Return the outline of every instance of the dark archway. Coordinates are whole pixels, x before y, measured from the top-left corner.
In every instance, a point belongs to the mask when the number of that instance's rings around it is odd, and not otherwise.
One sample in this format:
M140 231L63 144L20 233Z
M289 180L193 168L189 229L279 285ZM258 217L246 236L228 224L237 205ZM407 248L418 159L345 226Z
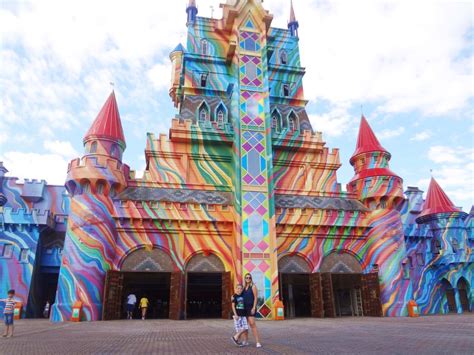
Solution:
M469 284L468 283L464 277L461 277L458 281L457 286L459 294L461 305L463 312L469 312L471 311L469 298L470 292Z
M312 307L310 286L311 268L303 257L296 255L286 255L279 259L278 263L278 267L280 279L280 296L285 308L285 318L303 317L307 317L311 316L311 311Z
M447 309L448 313L457 313L457 309L456 305L455 294L454 290L451 284L448 280L444 279L442 279L441 283L442 289L445 295L447 304Z
M323 290L324 313L325 317L346 316L382 316L382 310L378 273L372 273L364 274L360 263L356 257L350 253L346 252L333 252L325 257L322 262L320 267L321 275L321 282Z
M219 257L213 254L206 254L202 253L193 256L186 264L186 318L190 319L203 318L228 318L230 313L230 297L231 288L230 273L226 272L225 267Z
M170 318L170 311L173 302L179 302L179 299L170 298L171 281L173 272L177 269L175 264L167 252L159 248L150 249L143 248L132 251L124 258L120 264L120 271L111 270L107 273L103 312L103 319L108 320L126 318L126 313L127 297L133 293L138 301L133 313L133 318L140 318L140 311L138 308L138 302L142 297L146 297L149 301L149 305L147 315L147 319L166 318Z

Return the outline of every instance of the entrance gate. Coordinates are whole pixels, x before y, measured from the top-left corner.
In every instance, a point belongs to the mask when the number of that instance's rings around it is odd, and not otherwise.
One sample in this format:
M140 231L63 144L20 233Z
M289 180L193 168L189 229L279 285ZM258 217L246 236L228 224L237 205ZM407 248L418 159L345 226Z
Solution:
M231 312L231 305L230 301L232 288L230 272L226 272L223 264L219 258L213 254L207 256L202 253L191 258L186 267L186 299L185 306L187 319L206 318L222 318L226 319L230 318Z
M280 280L280 294L284 305L285 315L286 318L302 317L307 317L312 316L313 298L312 292L317 291L314 286L311 288L311 269L306 261L300 256L295 255L293 256L284 256L278 261L278 265Z
M471 311L469 301L469 296L468 298L469 292L469 288L466 280L462 277L458 281L457 285L461 306L463 312L469 312Z
M377 272L366 274L362 274L362 269L356 258L347 253L331 253L323 261L320 268L321 272L321 280L324 317L349 316L371 316L380 317L383 315L381 302L379 281Z
M180 297L172 297L171 291L173 283L176 279L176 272L173 272L174 268L174 264L168 254L160 249L155 248L150 251L143 249L132 252L123 262L120 271L116 270L109 270L106 275L103 302L103 309L102 320L114 320L126 317L126 309L125 309L127 296L132 293L136 295L138 301L145 295L149 301L149 306L147 314L147 318L167 318L178 319L175 310L179 305ZM139 311L137 307L134 312L134 317L139 317Z

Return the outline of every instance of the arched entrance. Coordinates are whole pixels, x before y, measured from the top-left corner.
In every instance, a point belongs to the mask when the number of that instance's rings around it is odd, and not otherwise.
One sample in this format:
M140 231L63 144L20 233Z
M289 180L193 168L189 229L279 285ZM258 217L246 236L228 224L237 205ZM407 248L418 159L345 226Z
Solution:
M378 277L378 272L372 273L364 274L361 266L358 260L352 255L346 252L338 253L333 252L324 258L320 268L324 313L324 317L347 316L382 316L382 307L380 297L380 291Z
M469 312L471 311L470 307L469 296L469 286L465 278L461 277L458 281L457 286L459 294L461 305L463 312Z
M128 295L134 294L138 302L142 297L146 297L149 301L149 305L147 313L147 319L169 318L171 302L170 293L171 276L175 268L174 263L169 255L164 251L158 248L154 248L151 250L143 249L139 249L132 252L123 260L120 266L120 271L111 270L107 272L105 290L103 320L120 319L126 319L126 305ZM141 317L137 302L133 315L134 320Z
M214 254L197 254L190 259L186 266L186 319L209 318L228 318L230 313L231 282L230 277L230 273L225 271L224 263Z
M284 256L278 260L278 267L280 279L280 295L284 305L285 313L285 318L303 317L307 317L311 316L311 302L310 281L311 269L309 265L302 256L295 255Z
M446 297L447 309L448 313L457 313L457 310L455 298L455 293L453 288L451 284L448 280L444 279L441 282L442 287L444 291Z

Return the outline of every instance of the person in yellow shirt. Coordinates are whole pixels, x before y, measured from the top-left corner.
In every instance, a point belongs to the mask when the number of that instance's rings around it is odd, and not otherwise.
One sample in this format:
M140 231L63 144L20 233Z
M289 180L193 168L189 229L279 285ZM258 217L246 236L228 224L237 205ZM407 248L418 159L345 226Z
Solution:
M142 320L145 320L148 306L149 306L149 301L146 295L144 295L140 300L139 307L141 308L142 316Z

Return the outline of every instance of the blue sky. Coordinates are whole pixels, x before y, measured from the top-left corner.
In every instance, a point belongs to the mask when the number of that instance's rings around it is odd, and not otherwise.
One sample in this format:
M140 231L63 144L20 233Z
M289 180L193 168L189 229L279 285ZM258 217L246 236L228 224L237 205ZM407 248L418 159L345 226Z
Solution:
M361 108L384 147L392 153L391 169L404 178L404 186L417 186L426 191L431 171L454 202L468 211L474 202L474 184L473 5L472 1L326 1L294 0L295 12L300 24L300 46L302 62L307 71L304 82L305 95L310 101L307 107L314 128L322 133L329 148L339 148L342 165L337 176L344 187L353 174L348 162L355 146ZM168 53L180 42L185 42L185 1L135 1L18 1L4 0L0 5L0 159L10 171L9 175L21 178L45 178L49 183L63 184L68 161L81 154L83 136L111 90L109 83L114 82L127 142L125 160L134 170L144 169L145 132L166 133L175 111L168 94L171 73ZM290 0L266 0L263 5L274 15L273 26L286 27ZM199 15L210 16L213 6L214 17L221 17L218 0L198 0Z

